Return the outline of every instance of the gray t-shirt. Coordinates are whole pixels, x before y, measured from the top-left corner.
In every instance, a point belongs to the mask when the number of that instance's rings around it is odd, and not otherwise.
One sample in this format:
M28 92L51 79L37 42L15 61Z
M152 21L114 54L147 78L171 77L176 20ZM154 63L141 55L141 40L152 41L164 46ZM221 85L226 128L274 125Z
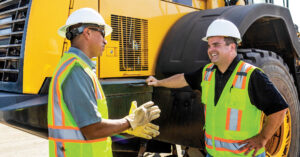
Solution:
M79 66L74 66L68 75L65 79L62 85L63 98L68 108L77 124L79 128L93 124L101 121L101 115L98 111L97 106L97 102L95 96L93 83L91 79L88 74L84 71L82 67L78 65ZM95 64L80 50L76 48L71 47L67 53L72 53L80 57L84 61L93 69L95 68Z

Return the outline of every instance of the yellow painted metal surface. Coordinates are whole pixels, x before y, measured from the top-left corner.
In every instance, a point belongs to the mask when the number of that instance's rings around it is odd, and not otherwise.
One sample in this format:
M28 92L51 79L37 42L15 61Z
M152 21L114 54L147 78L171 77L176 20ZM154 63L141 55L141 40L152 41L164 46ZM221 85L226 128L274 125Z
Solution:
M58 35L57 31L60 26L64 25L68 15L79 8L88 7L99 11L105 19L106 22L111 25L111 19L112 15L122 16L122 18L139 19L143 21L147 21L145 27L149 33L142 32L141 34L145 36L140 42L148 42L143 47L147 53L142 53L140 57L141 61L136 61L148 68L141 70L132 70L131 67L126 67L125 62L120 63L120 41L111 40L111 35L106 37L108 42L105 51L101 57L95 58L92 60L97 63L97 75L101 78L126 77L145 76L154 75L156 62L158 57L161 45L166 35L173 24L185 14L201 9L205 9L209 6L214 7L212 4L216 2L221 4L221 0L192 0L193 6L186 6L163 0L90 0L86 1L78 0L54 0L50 1L32 1L29 18L26 37L24 58L23 79L23 93L38 93L46 77L51 77L55 67L61 56L63 51L66 51L70 46L69 42ZM141 44L130 40L132 43L133 47Z
M24 57L23 80L23 93L38 93L46 77L51 77L54 70L61 56L63 51L67 50L70 44L68 43L63 46L66 40L58 35L57 31L60 27L64 25L68 17L71 12L80 8L87 7L92 8L98 11L98 0L89 0L85 1L79 0L53 0L49 1L32 1L29 18L26 37Z
M106 22L111 26L111 15L117 15L146 20L148 21L148 52L147 56L148 60L148 70L142 71L120 71L120 65L119 61L120 53L119 41L111 41L111 35L106 37L106 39L108 42L105 52L100 59L100 78L120 77L124 77L141 76L153 75L157 58L160 48L165 36L171 27L179 18L188 13L193 11L197 11L198 9L160 0L132 0L128 1L120 0L100 0L100 14L104 17ZM194 0L193 5L200 5L202 1Z
M46 77L51 77L53 71L62 53L63 40L57 33L58 28L64 24L67 18L69 9L69 0L52 0L50 1L32 1L29 18L27 29L25 45L24 57L23 78L23 93L37 93L40 89Z

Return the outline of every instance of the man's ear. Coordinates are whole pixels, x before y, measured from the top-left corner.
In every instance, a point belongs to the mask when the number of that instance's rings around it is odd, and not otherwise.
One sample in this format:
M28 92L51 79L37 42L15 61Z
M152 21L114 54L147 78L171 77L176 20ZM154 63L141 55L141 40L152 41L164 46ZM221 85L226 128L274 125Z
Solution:
M231 43L230 46L231 49L236 50L237 45L235 43Z
M83 28L85 29L83 30L82 35L85 37L83 38L90 39L91 34L91 30L87 28Z

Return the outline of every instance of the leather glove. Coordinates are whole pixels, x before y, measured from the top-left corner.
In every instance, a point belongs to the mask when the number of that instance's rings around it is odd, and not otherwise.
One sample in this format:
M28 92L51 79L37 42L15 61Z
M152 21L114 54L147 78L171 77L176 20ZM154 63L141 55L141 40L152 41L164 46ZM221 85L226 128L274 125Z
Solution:
M159 106L152 106L155 104L151 101L150 101L136 108L137 104L136 100L135 102L134 100L131 105L130 114L124 118L129 121L129 122L132 129L134 129L138 127L138 126L142 126L148 123L153 120L158 118L160 115L161 110L157 107Z
M138 127L134 129L130 128L130 129L124 131L124 133L125 133L139 137L147 139L152 139L152 138L157 136L161 133L157 130L159 130L159 126L157 125L151 124L153 123L149 123L147 124L146 124L142 126L138 126Z

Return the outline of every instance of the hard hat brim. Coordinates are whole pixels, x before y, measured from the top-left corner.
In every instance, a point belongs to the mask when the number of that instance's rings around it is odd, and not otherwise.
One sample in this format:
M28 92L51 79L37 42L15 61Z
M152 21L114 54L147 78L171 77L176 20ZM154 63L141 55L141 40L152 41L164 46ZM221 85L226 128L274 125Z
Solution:
M203 37L202 40L208 42L208 38L211 37L212 37L214 36L211 36L207 37ZM242 42L242 40L237 38L234 39L236 39L238 44ZM234 38L233 36L232 38ZM224 36L223 35L223 37L224 37Z

